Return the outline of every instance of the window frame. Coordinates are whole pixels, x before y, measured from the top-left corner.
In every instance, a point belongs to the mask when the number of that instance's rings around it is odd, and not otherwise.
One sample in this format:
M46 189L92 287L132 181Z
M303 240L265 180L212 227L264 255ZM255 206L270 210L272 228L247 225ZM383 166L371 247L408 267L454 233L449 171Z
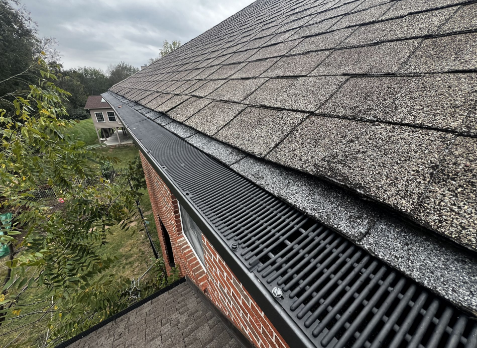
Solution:
M101 123L106 122L104 116L103 112L95 112L95 116L98 123ZM100 114L102 118L102 121L99 120L98 115Z
M192 251L203 268L205 270L206 270L205 263L205 259L204 246L202 242L202 238L201 239L202 255L203 253L204 260L201 259L197 253L194 247L187 236L185 232L182 214L182 209L186 209L180 204L178 200L177 203L179 207L179 214L181 225L182 232L186 241L190 247ZM187 214L192 221L197 225L188 212L186 211ZM202 230L199 229L202 237L203 234Z
M111 122L115 122L117 121L116 116L114 112L114 111L110 112L107 112L108 121ZM111 120L111 117L113 117L113 120ZM110 115L111 114L113 115Z

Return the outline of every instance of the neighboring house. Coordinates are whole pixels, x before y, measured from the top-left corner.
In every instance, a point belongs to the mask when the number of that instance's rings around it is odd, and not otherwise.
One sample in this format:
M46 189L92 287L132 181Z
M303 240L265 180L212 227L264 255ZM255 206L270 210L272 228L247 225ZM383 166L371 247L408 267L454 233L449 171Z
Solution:
M115 130L118 139L118 143L121 143L119 134L119 130L124 127L120 120L116 116L116 114L109 104L99 95L95 96L89 96L87 100L86 104L84 108L90 112L95 128L99 143L101 143L101 138L104 134L106 138L107 137L111 136L110 130ZM105 132L106 134L101 133Z
M103 97L112 105L139 147L168 273L175 265L258 347L477 347L477 97L477 4L471 1L369 0L300 1L259 0L136 74L112 87Z

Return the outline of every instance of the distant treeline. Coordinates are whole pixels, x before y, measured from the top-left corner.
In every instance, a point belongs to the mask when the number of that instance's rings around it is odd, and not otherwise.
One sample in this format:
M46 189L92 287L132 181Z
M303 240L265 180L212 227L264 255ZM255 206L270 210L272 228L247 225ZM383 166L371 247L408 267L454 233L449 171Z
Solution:
M88 116L83 109L87 96L100 94L108 90L111 86L137 72L139 69L123 62L109 67L106 72L93 67L84 67L65 70L59 62L60 54L55 50L55 39L39 39L36 26L29 13L23 8L17 8L14 2L7 0L0 0L0 109L13 110L13 95L29 94L29 85L38 83L39 67L35 58L42 54L47 60L58 79L57 86L71 93L66 108L71 119L81 119Z

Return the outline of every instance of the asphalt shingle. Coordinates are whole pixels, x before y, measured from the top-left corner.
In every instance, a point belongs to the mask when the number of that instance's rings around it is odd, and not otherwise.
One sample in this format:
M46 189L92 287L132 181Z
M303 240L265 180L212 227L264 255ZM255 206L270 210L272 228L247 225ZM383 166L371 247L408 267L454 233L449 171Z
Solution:
M477 43L477 33L455 35L424 40L422 44L406 64L400 71L404 73L417 73L440 72L445 72L459 70L473 70L477 69ZM441 58L438 60L434 59L437 56Z
M70 345L71 348L94 347L123 347L152 348L161 347L165 348L188 347L208 347L212 341L220 343L221 347L230 346L239 348L244 346L227 330L225 325L203 301L196 292L191 289L191 285L186 282L181 284L156 298L118 318ZM147 320L149 313L155 315Z
M418 209L418 215L421 221L435 230L477 250L477 210L475 206L477 199L477 139L458 137L440 162L439 168L434 176Z
M477 29L477 4L473 3L465 6L460 7L460 8L445 25L443 25L439 32L444 33Z
M289 41L275 45L265 47L261 49L256 53L252 56L247 59L249 61L274 57L282 56L286 54L294 47L298 44L299 40L295 40L293 41Z
M436 9L442 7L459 4L465 2L465 0L436 0L432 1L422 0L404 0L397 2L395 2L393 7L383 16L383 19L404 16L410 14L410 13L427 11L432 9Z
M353 28L348 28L341 30L330 32L315 36L306 38L298 45L294 49L290 51L290 54L295 54L304 53L312 51L325 50L332 49L336 47L345 39L357 29Z
M376 23L360 27L348 38L340 46L354 46L365 45L384 41L411 38L412 37L421 37L436 33L441 25L456 11L452 8L445 8L445 9L429 12L420 13L400 18Z
M448 74L446 75L430 75L423 77L393 77L351 78L319 111L320 113L345 116L353 118L361 118L411 124L435 128L459 131L463 122L475 100L475 95L474 91L477 86L477 74Z
M276 145L296 126L306 117L306 114L286 111L280 111L249 107L234 119L226 126L217 133L216 138L260 157L265 155Z
M227 82L220 87L209 95L209 98L217 100L223 100L239 102L247 97L267 80L263 78L255 78L257 79L239 80L231 80Z
M178 121L181 122L185 121L198 111L204 107L212 101L210 99L191 97L187 101L175 108L171 110L168 114L169 116Z
M237 104L218 102L213 102L206 106L193 116L186 121L186 124L208 135L213 135L245 108L243 105Z
M307 76L329 55L330 51L320 51L318 52L312 52L307 54L292 56L286 56L281 58L280 60L264 73L261 76L268 77L293 76Z
M232 78L246 78L255 77L259 76L267 70L274 64L278 61L279 58L272 58L268 59L250 62L240 70L233 75L232 74Z
M383 14L392 6L392 3L388 3L381 5L377 6L361 11L348 14L344 16L334 25L329 30L336 30L358 25L362 25L363 23L372 22L380 19Z
M210 80L212 81L208 81L198 88L194 90L191 94L195 96L205 97L211 93L225 83L228 80Z
M338 50L333 51L310 75L339 75L344 74L395 73L400 67L402 63L406 61L417 46L419 42L418 40L405 40L407 41L388 42L373 46L369 46L354 48Z
M283 165L305 171L311 174L330 178L349 187L354 187L365 194L405 212L411 212L430 180L431 174L438 162L438 157L448 146L453 136L445 133L390 125L371 124L347 120L315 116L309 118L298 127L267 156L268 159Z
M254 105L263 105L273 107L305 111L314 111L333 94L346 79L346 77L302 77L304 78L270 79L255 92L245 100L246 103Z

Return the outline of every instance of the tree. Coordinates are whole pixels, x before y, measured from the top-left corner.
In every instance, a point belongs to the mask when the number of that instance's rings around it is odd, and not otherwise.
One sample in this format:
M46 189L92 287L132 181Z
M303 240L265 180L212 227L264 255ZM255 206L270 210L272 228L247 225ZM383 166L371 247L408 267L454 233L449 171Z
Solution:
M37 85L29 85L30 91L26 97L16 95L13 102L16 116L6 110L0 110L0 136L1 140L0 165L0 211L12 213L14 217L12 229L2 228L4 234L0 236L0 243L10 245L12 253L7 264L9 271L6 275L0 297L0 325L4 332L18 334L24 327L5 328L6 322L25 321L28 330L41 319L47 319L49 328L44 344L54 346L58 339L81 331L95 318L105 318L124 306L123 291L128 280L101 276L114 260L103 257L101 252L109 226L119 224L126 230L135 215L134 200L135 194L124 184L110 182L102 178L99 163L109 160L94 153L80 141L70 138L66 131L73 123L63 119L67 112L62 102L70 94L53 84L57 79L44 59L39 58L40 74ZM50 187L57 197L53 200L38 199L35 195L41 187ZM28 295L28 290L33 288L42 290Z
M102 70L92 67L81 67L83 68L72 69L68 74L71 76L75 76L84 87L86 95L97 95L106 92L111 86L109 82L108 77Z
M34 70L36 67L33 59L38 50L39 42L36 36L36 28L25 11L16 10L13 6L19 3L6 0L0 0L0 82L0 108L13 110L10 93L27 87L35 78Z
M160 51L161 58L162 57L163 57L177 49L181 46L181 42L175 40L170 43L166 40L165 39L163 43L163 47Z
M177 40L172 41L172 43L169 43L166 39L165 41L164 39L163 46L160 50L160 57L156 58L150 58L148 62L149 65L153 63L163 57L177 49L181 46L181 42Z
M124 62L121 62L116 65L111 65L108 67L108 71L109 79L108 77L109 86L108 88L134 74L138 72L139 70L138 68L134 67L131 65Z

